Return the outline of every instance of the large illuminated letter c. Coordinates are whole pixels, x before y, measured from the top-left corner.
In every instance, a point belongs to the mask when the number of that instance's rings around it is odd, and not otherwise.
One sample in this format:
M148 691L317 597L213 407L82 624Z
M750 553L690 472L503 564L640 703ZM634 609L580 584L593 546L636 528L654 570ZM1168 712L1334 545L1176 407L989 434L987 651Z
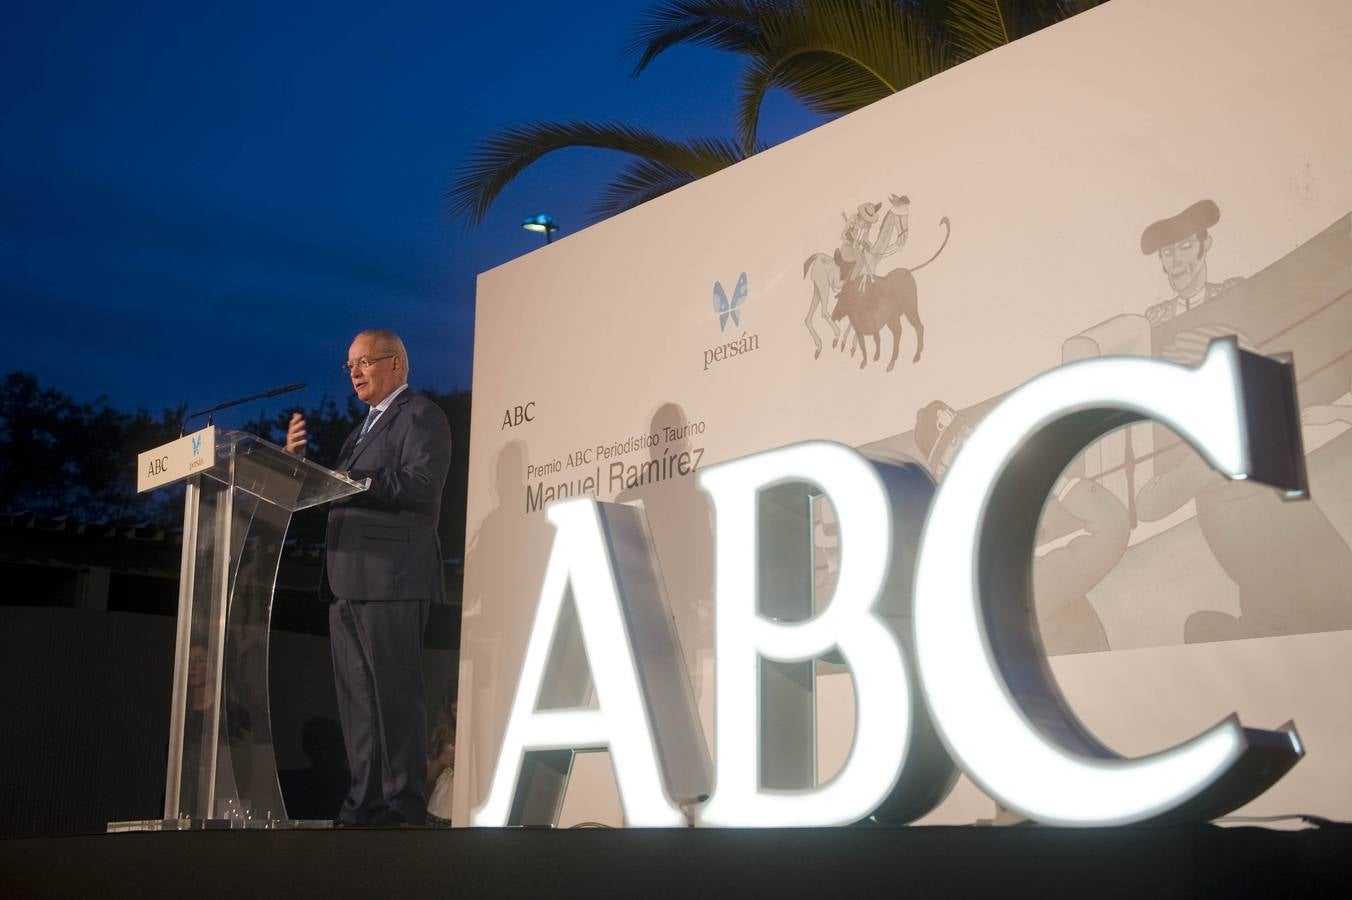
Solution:
M938 491L923 535L915 588L915 651L923 689L944 744L968 775L996 800L1034 819L1061 825L1109 825L1170 818L1208 820L1246 803L1281 777L1303 754L1292 725L1271 733L1243 728L1234 715L1182 745L1140 758L1126 760L1098 742L1074 715L1056 685L1042 650L1032 605L1031 569L1036 528L1044 500L1058 475L1080 450L1107 432L1142 419L1156 419L1172 427L1219 471L1231 479L1252 479L1303 497L1305 480L1292 366L1241 351L1232 337L1212 343L1202 364L1192 369L1143 358L1108 358L1071 364L1042 375L1008 395L969 436Z

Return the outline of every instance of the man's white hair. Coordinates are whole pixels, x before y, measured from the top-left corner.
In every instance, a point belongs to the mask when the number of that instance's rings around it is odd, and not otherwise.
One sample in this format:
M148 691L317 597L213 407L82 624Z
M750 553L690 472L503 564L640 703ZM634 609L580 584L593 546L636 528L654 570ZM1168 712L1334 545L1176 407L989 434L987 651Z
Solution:
M391 330L375 329L368 329L358 334L357 338L370 338L379 354L392 354L402 361L406 378L409 371L409 358L404 343L397 333Z

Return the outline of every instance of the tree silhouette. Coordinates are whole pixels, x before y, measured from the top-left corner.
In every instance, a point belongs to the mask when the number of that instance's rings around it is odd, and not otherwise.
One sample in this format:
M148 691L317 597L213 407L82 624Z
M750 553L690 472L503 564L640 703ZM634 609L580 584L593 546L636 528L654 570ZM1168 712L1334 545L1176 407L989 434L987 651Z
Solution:
M6 375L0 388L0 512L22 512L51 517L71 515L83 520L152 522L171 527L182 521L182 488L136 494L135 468L129 464L140 452L178 438L186 408L165 409L157 416L142 409L129 413L110 408L105 397L83 404L57 389L43 387L32 373L16 372ZM422 392L444 409L452 427L453 454L443 498L439 531L444 555L453 560L463 556L468 465L470 392ZM365 407L349 394L341 404L328 396L311 408L303 409L310 439L309 458L331 466L348 435L365 417ZM290 538L317 545L324 540L325 506L293 516ZM283 441L291 409L271 416L261 414L242 428L280 445Z
M0 511L55 516L72 514L86 520L162 520L178 500L173 492L136 493L135 469L128 463L141 451L177 437L186 408L165 409L157 416L142 409L129 414L110 408L105 397L81 404L59 390L42 387L31 372L8 373L0 390Z

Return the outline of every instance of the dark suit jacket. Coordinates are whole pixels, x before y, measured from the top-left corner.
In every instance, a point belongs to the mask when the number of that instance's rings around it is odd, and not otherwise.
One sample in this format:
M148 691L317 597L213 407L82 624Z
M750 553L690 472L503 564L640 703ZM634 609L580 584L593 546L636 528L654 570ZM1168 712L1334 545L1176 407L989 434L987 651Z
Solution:
M320 589L326 601L338 597L353 601L412 600L443 601L445 592L442 557L437 531L443 488L450 462L451 438L448 420L438 405L407 388L399 394L358 445L360 427L354 430L342 448L336 468L347 471L354 480L372 479L368 491L334 503L328 515L325 563Z

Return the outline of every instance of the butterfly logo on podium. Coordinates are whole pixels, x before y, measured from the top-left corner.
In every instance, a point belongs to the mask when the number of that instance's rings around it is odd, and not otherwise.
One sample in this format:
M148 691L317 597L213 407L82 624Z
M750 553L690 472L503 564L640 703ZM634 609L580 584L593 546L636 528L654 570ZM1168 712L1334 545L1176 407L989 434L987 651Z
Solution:
M730 301L721 283L716 281L713 287L713 308L719 319L720 331L724 331L730 318L736 328L740 325L740 316L748 295L748 280L747 275L744 271L738 278Z

